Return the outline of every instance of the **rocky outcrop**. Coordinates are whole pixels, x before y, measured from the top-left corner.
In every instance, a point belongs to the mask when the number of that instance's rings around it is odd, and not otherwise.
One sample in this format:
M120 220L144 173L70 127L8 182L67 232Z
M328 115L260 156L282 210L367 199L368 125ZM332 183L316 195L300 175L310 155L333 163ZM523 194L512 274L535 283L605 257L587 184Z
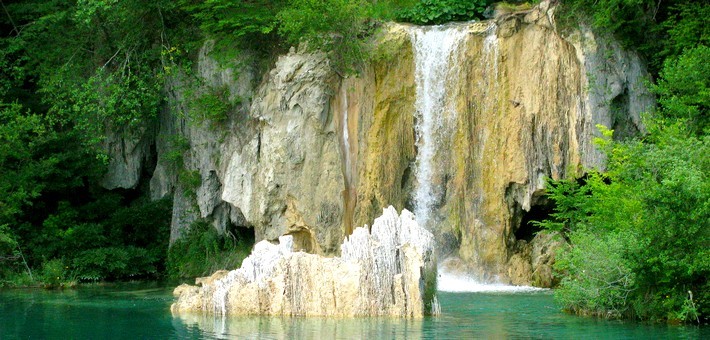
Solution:
M328 258L318 255L293 251L293 236L281 236L277 245L264 240L256 244L252 253L243 263L241 268L227 273L218 271L212 277L198 279L199 287L184 285L177 287L174 292L178 300L170 308L175 313L193 312L197 311L227 315L330 316L366 316L381 315L418 318L439 310L436 298L436 262L434 256L433 236L414 221L414 216L405 209L399 217L393 206L383 210L383 215L377 219L371 227L357 228L343 244L341 257Z
M242 52L239 58L228 63L221 62L212 57L215 42L207 41L200 51L195 74L191 76L179 73L168 82L167 89L169 105L158 117L158 127L154 137L158 156L156 166L150 181L151 198L173 197L173 216L171 228L171 243L178 239L198 219L209 220L219 232L224 233L232 226L245 227L252 226L244 219L240 210L221 199L229 163L224 156L247 146L259 134L258 123L248 114L255 87L254 61L248 51ZM218 109L200 103L200 99L216 94L225 110L220 118L210 111Z
M110 157L107 172L102 179L101 184L105 189L134 189L138 186L144 171L155 162L155 154L151 152L154 142L153 136L154 132L154 127L152 123L147 123L137 126L126 128L120 128L112 127L106 129L106 137L103 143L103 148Z
M520 240L516 243L516 247L509 261L508 270L508 276L511 284L518 285L531 285L539 287L552 287L557 285L558 280L553 274L553 266L555 262L556 252L560 250L567 245L562 235L556 232L542 231L537 234L529 243L524 240Z
M314 253L335 253L344 236L342 225L343 209L342 192L344 188L340 147L330 103L337 79L324 55L314 54L300 54L293 51L287 55L280 57L255 95L250 115L259 122L259 133L241 149L236 149L229 155L227 171L224 178L223 200L240 209L247 221L254 225L257 239L276 240L280 235L293 234L296 247Z
M638 57L583 27L569 32L559 32L554 23L554 7L544 2L530 9L503 13L493 20L442 27L457 32L456 48L447 53L447 77L437 89L444 91L430 137L422 136L423 109L419 107L420 90L416 36L435 28L418 28L408 25L388 24L374 40L374 58L356 77L340 78L323 55L292 50L279 58L259 84L249 61L226 67L209 56L210 44L205 45L198 62L198 75L207 88L228 88L231 99L240 98L223 121L195 123L188 117L200 116L199 109L189 105L184 81L177 77L168 89L174 104L162 113L156 127L125 143L111 142L113 169L105 181L105 187L136 187L136 173L145 172L146 153L155 148L157 164L149 184L154 198L172 195L175 200L171 240L178 239L195 219L208 219L222 233L233 227L252 227L257 239L278 240L279 236L292 235L295 249L317 254L338 255L341 242L357 227L375 218L383 206L426 210L426 221L420 221L436 236L439 254L456 256L482 279L545 285L552 280L546 275L551 259L540 266L533 254L537 240L521 237L535 232L527 222L532 211L544 204L545 177L556 179L581 175L588 169L604 167L604 156L593 147L599 124L615 129L615 138L623 138L643 130L638 115L653 103L643 86L644 68ZM417 196L423 182L429 186L426 205ZM422 171L422 157L426 153L430 169ZM429 138L436 139L432 149L421 144ZM175 157L175 145L185 146L181 156Z

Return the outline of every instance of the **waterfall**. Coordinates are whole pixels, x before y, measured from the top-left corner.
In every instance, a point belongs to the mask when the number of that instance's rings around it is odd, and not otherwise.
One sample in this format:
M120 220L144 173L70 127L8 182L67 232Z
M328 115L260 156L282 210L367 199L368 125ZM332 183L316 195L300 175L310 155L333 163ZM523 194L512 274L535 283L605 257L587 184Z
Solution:
M346 184L346 188L350 188L352 181L351 159L350 150L349 130L348 113L348 97L347 88L344 82L340 88L341 93L341 97L342 125L342 136L344 152L344 156L345 170L344 172Z
M439 291L452 292L488 292L511 293L523 293L543 291L547 291L549 289L526 286L518 286L496 283L483 283L467 274L449 272L445 270L440 270L437 283L437 287Z
M483 64L481 68L485 73L483 79L497 86L499 59L499 43L497 35L497 26L495 22L491 22L486 30L486 36L483 42L483 56L482 60Z
M447 105L447 81L450 77L455 76L455 57L458 47L464 39L467 33L466 26L454 25L453 26L411 27L409 32L413 45L415 65L416 93L416 140L418 151L415 163L415 175L416 187L413 198L415 215L419 224L428 228L429 215L441 192L433 186L434 166L434 158L442 143L438 133L448 112L456 115L453 108Z
M343 157L343 174L345 187L343 192L344 212L343 216L344 232L345 235L350 235L353 230L352 224L353 220L354 208L357 196L353 183L353 151L351 150L350 137L349 103L348 92L348 79L343 79L340 88L340 95L341 127L342 131L341 138L341 146Z

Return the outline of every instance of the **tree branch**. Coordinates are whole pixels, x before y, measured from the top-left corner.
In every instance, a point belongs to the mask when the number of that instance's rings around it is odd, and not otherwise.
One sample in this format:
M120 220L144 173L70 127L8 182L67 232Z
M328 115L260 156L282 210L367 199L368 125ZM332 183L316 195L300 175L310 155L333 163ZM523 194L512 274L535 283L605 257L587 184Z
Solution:
M17 27L9 12L4 4L2 0L0 0L0 4L2 7L8 18L10 22L13 27L13 31L16 32L16 36L20 35L20 31Z

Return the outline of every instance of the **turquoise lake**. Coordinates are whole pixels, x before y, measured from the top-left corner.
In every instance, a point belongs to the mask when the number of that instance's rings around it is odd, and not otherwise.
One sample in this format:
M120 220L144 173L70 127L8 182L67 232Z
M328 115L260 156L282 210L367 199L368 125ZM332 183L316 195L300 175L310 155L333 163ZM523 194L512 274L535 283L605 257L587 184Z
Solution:
M567 315L556 308L551 291L483 292L439 292L442 315L421 320L402 320L387 318L358 318L354 319L242 317L225 319L199 315L174 317L168 309L173 299L171 293L173 286L165 287L159 284L136 284L90 285L70 290L56 291L36 289L0 290L0 339L164 339L168 338L197 339L229 338L248 339L374 339L487 338L499 339L503 338L620 339L695 339L710 338L710 327L654 325L636 322L603 320Z

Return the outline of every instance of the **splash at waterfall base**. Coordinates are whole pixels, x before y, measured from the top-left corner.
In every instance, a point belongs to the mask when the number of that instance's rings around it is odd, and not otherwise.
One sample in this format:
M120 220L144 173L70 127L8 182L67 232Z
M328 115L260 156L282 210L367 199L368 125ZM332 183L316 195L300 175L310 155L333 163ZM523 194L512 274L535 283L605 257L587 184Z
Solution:
M391 206L383 210L382 216L376 219L371 228L365 227L357 228L341 246L341 256L330 258L293 250L293 238L289 235L280 237L278 245L263 240L256 244L251 254L238 270L217 272L208 278L200 278L196 282L200 287L183 284L175 289L174 294L178 300L170 307L173 313L198 311L226 315L319 316L390 316L415 318L438 313L439 309L436 297L436 261L434 257L434 239L432 234L418 225L413 214L405 209L398 217L396 210Z

